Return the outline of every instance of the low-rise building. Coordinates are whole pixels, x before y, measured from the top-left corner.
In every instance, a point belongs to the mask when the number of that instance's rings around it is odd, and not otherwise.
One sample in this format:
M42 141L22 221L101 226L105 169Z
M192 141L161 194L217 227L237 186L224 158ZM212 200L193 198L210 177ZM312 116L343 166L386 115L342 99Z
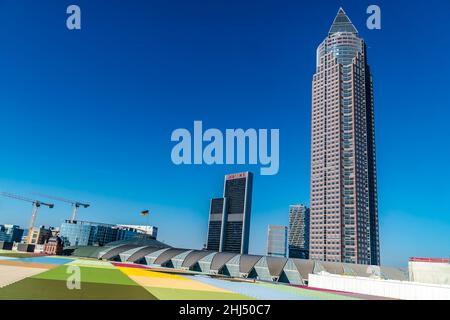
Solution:
M33 228L29 231L27 244L40 245L42 245L46 243L48 239L52 236L52 231L49 227L48 229L43 226L39 226L41 227L37 227Z
M410 258L408 266L409 273L409 277L410 281L416 282L450 286L450 259L446 258L424 258L414 257Z
M130 239L137 236L143 235L151 239L156 239L157 228L152 226L140 226L118 225L109 224L85 221L73 221L67 220L61 225L59 234L64 246L103 246L114 241Z
M137 234L144 234L149 236L150 238L155 239L157 238L157 234L158 228L154 226L148 225L132 225L118 224L120 225L116 225L117 229L120 231L125 235L117 237L124 240L129 238L129 236L133 237Z
M12 242L0 241L0 250L11 250L13 249L13 245L14 243Z
M23 228L22 230L18 225L11 225L5 224L7 225L0 225L0 241L9 242L21 242L22 237L24 232Z
M60 228L58 227L51 227L50 229L52 233L52 237L58 237L60 232Z
M44 248L44 253L48 255L59 255L62 253L63 249L63 243L60 237L51 237L45 245Z
M31 253L35 251L35 248L36 246L32 244L20 243L18 243L17 242L15 251L16 250L20 252L24 252ZM14 248L13 249L14 251Z

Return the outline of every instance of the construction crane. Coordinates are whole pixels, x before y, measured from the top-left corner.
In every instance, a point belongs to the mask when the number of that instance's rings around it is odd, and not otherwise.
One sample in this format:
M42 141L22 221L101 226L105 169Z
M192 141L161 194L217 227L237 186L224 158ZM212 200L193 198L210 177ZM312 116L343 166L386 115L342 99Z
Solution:
M77 212L80 207L87 208L91 205L89 204L83 203L76 201L67 199L60 197L53 196L44 194L34 193L33 194L37 195L54 200L68 203L72 205L73 206L73 210L72 215L70 222L73 223L76 219Z
M31 199L18 195L6 192L0 192L0 195L6 197L15 199L32 203L33 207L32 215L30 225L28 230L27 243L31 243L31 240L35 221L37 214L38 208L43 205L46 206L51 209L54 207L54 204L50 203L43 202L39 200Z

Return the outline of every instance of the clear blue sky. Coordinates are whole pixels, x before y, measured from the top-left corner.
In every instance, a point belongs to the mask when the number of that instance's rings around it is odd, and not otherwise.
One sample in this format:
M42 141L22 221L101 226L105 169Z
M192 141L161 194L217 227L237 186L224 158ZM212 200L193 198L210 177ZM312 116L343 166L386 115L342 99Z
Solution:
M375 1L382 9L382 31L370 31L365 26L367 1L324 1L164 0L41 1L3 0L0 4L0 106L2 111L0 119L0 189L25 195L35 191L88 201L93 207L79 212L79 219L116 223L145 223L137 212L147 207L153 212L150 221L160 228L160 239L176 246L201 248L206 236L209 198L222 195L223 174L251 169L255 174L250 249L251 253L265 253L267 224L287 224L288 204L309 202L309 157L311 86L316 48L326 35L339 6L343 6L367 43L374 80L379 189L379 202L382 264L405 265L409 256L449 257L450 253L450 174L448 169L450 100L449 95L450 49L448 13L449 1ZM192 128L193 120L202 120L206 127L225 128L280 128L280 173L275 176L259 176L257 166L174 166L170 158L170 133L177 128ZM3 198L0 202L0 223L28 225L31 212L30 204ZM53 210L41 209L36 223L55 226L70 216L70 207L59 203ZM72 32L65 28L66 7L73 3L80 5L82 12L82 31Z

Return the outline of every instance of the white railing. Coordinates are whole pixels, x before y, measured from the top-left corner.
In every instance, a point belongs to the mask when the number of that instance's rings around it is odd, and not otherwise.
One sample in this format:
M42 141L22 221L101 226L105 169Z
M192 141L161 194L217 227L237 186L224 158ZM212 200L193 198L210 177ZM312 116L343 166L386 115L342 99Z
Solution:
M309 287L354 293L388 298L408 300L450 300L450 285L445 285L429 284L406 281L388 280L370 278L325 274L309 274Z

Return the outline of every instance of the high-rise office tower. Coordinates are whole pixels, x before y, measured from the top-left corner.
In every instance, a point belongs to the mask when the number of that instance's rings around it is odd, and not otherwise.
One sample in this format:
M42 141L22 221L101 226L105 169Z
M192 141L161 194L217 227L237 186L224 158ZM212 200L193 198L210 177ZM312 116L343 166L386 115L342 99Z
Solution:
M234 174L226 175L224 183L224 194L223 198L211 199L209 219L208 232L206 249L223 252L231 252L243 254L248 254L250 223L252 195L253 175L251 172L246 172Z
M372 77L367 61L366 43L358 36L358 32L341 7L325 39L317 49L317 59L316 72L313 77L312 101L311 188L310 258L317 260L379 265L380 261L378 223L377 190Z
M289 208L289 234L288 239L289 257L294 258L309 259L309 239L310 217L310 209L303 205L299 204L297 205L291 205Z
M224 197L226 200L226 215L223 242L223 252L234 252L244 254L248 253L250 227L251 207L252 199L253 174L249 172L242 173L232 174L225 176L224 189Z
M221 242L225 224L224 219L226 216L226 198L217 198L215 199L211 199L210 206L209 222L208 229L206 249L214 251L222 251L222 244Z
M287 257L287 227L283 226L269 225L268 228L267 252L267 256Z

